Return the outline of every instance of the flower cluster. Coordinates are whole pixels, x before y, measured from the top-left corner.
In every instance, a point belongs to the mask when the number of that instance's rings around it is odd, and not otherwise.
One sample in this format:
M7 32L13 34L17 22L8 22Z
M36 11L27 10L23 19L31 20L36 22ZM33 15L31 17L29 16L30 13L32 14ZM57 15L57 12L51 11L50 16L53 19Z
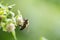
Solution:
M16 4L9 6L5 6L1 4L0 5L0 26L3 30L3 31L7 32L11 32L15 30L17 26L20 26L21 29L24 29L28 23L28 20L27 19L23 19L22 14L21 16L19 9L17 12L19 13L15 14L15 13L11 11L11 8Z

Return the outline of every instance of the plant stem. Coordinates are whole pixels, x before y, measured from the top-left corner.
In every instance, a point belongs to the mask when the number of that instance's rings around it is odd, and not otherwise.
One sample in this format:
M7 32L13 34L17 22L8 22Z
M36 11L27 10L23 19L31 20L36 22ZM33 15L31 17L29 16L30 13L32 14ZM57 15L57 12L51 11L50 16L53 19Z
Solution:
M12 31L12 34L15 40L17 40L15 31Z

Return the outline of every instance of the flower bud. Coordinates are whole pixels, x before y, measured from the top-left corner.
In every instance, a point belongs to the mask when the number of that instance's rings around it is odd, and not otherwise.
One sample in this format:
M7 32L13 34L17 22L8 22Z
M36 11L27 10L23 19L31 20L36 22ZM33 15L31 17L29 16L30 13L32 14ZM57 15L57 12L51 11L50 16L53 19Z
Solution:
M11 32L15 30L15 25L12 23L11 23L7 25L6 28L8 32Z

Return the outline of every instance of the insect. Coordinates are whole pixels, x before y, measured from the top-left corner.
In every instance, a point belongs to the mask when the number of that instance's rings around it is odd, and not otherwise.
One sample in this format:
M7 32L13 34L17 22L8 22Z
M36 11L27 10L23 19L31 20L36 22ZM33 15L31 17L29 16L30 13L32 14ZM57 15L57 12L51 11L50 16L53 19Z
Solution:
M26 28L29 24L29 20L28 19L24 19L24 21L23 26L19 25L21 26L20 30L22 30Z

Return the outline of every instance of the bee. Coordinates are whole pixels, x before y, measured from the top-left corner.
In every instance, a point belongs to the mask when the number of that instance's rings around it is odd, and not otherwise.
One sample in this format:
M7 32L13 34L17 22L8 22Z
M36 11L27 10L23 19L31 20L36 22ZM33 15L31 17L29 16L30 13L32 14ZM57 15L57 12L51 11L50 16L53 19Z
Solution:
M29 20L28 19L24 19L24 21L23 25L19 25L21 26L20 30L22 30L26 28L29 24Z

